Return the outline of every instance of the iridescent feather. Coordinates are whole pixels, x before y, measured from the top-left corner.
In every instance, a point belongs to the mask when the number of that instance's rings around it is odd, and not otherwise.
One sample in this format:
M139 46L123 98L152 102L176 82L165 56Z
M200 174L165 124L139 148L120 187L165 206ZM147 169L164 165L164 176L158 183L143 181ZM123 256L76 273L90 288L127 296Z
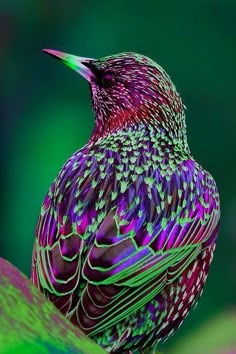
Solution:
M98 76L97 70L110 75L113 81L111 85L103 85L98 91L98 80L91 84L92 97L96 118L96 125L90 141L67 161L52 185L44 201L37 227L33 257L32 280L55 305L75 324L109 352L126 353L154 347L157 342L167 339L181 324L192 306L197 303L205 283L215 246L219 221L219 197L214 179L191 156L186 139L184 109L180 98L165 71L148 58L130 53L125 53L98 61L89 65L90 70ZM122 80L114 79L114 73L118 70Z

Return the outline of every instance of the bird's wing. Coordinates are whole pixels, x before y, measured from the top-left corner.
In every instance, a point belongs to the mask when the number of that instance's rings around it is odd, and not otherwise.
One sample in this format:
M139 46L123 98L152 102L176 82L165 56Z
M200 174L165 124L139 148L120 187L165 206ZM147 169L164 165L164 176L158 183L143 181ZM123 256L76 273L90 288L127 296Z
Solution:
M177 171L168 181L163 177L161 183L158 175L151 181L142 177L138 178L135 184L130 185L119 204L108 213L96 233L95 240L83 265L82 271L83 277L87 279L88 285L82 297L79 313L84 312L88 318L95 320L93 334L94 334L128 316L155 297L165 286L174 282L188 267L206 247L214 244L218 232L219 212L218 195L214 181L208 173L196 167L196 170L191 173L192 179L181 171ZM88 325L82 322L82 314L79 320L82 328L86 329ZM106 305L101 295L107 294L109 300ZM99 320L95 326L96 313Z
M107 326L115 323L140 308L180 275L205 247L215 242L219 217L218 195L213 179L197 165L191 166L182 165L170 176L162 176L156 169L151 176L139 174L134 182L127 183L121 179L118 184L115 177L108 179L105 170L102 177L99 170L99 175L81 173L82 179L80 184L73 182L73 178L59 180L58 184L64 184L63 195L58 194L58 187L53 186L45 200L38 227L38 238L36 242L32 280L48 293L56 295L55 301L58 307L66 306L64 302L60 305L60 297L66 297L68 308L72 305L72 297L79 284L87 284L82 287L77 305L76 320L83 329L95 334Z
M210 175L195 164L195 169L183 167L178 170L168 179L161 177L156 170L152 178L138 177L135 183L129 185L117 203L104 218L96 232L94 241L91 247L83 267L83 274L87 279L95 284L110 284L117 283L132 286L137 286L147 281L146 277L151 277L162 273L168 266L179 263L190 254L215 242L216 235L215 230L219 221L219 199L215 183Z

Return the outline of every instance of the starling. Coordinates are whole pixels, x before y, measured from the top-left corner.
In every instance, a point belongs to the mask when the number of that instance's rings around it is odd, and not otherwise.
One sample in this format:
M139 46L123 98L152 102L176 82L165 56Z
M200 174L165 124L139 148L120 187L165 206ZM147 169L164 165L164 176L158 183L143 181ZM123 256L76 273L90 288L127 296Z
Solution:
M95 116L95 127L87 144L72 155L64 165L51 186L44 200L37 226L32 261L32 281L61 312L109 353L151 353L158 342L165 340L174 333L201 295L213 256L220 218L219 197L214 179L193 158L187 143L185 117L185 106L166 72L157 63L145 56L129 52L110 56L100 59L83 58L53 50L46 49L45 51L82 75L89 82L92 104Z

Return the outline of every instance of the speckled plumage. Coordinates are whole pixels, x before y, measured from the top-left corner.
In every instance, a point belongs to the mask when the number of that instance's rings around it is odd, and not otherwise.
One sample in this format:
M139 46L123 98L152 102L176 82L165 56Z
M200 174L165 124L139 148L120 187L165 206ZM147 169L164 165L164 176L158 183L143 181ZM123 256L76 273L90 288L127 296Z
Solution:
M186 136L184 108L181 99L168 76L160 66L146 57L131 53L126 53L97 60L83 61L93 77L89 77L93 106L95 113L95 127L89 142L68 160L53 183L44 201L37 227L32 266L32 280L60 310L86 333L109 352L126 353L133 351L151 350L158 341L167 339L180 325L192 306L196 304L202 292L215 246L219 220L219 197L214 179L193 158L188 147ZM71 57L60 53L60 58L71 63ZM58 56L58 51L50 54Z

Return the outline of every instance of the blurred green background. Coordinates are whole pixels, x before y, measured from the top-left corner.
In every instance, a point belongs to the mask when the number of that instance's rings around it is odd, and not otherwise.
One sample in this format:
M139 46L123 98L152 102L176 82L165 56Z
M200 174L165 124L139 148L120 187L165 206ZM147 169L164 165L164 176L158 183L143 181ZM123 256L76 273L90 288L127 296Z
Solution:
M226 311L230 311L236 306L236 238L235 234L236 198L236 122L235 111L236 107L235 82L236 37L235 20L236 2L228 0L168 1L147 0L143 3L132 0L111 1L45 0L0 0L0 60L1 154L1 181L2 193L0 255L13 263L26 274L30 275L31 253L34 237L34 230L42 201L49 187L65 160L76 150L82 147L89 137L93 126L93 119L87 82L75 73L41 52L41 48L51 48L82 56L99 57L123 51L135 51L149 56L163 66L172 78L187 107L188 138L193 155L216 179L221 198L222 218L217 248L203 297L196 310L191 313L178 333L159 349L166 353L207 321Z

